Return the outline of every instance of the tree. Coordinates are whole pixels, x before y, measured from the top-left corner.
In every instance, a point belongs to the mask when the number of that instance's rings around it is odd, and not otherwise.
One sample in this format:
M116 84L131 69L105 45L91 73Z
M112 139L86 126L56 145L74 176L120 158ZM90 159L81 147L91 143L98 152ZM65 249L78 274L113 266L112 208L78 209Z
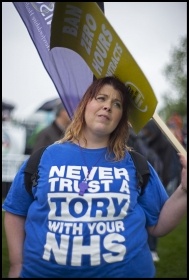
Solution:
M170 84L170 90L164 93L162 97L163 97L164 103L163 107L159 110L159 114L162 118L162 119L166 120L176 111L185 121L186 117L187 106L186 108L187 100L187 36L185 37L181 37L178 47L174 47L172 51L170 57L170 63L165 66L163 72Z

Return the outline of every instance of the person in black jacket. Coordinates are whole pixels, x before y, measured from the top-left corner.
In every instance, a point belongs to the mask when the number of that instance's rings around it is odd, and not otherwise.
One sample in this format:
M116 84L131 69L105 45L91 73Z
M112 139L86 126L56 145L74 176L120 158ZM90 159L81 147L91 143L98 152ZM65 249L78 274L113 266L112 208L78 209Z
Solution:
M177 187L180 180L181 164L177 152L167 138L153 120L150 120L143 128L137 136L131 131L130 135L129 144L137 151L144 155L153 166L157 172L169 196L174 192ZM159 257L157 253L157 249L158 241L157 237L151 236L149 233L149 244L152 254L153 259L155 262L159 261Z
M159 161L162 165L160 174L158 171L158 173L163 184L164 185L168 195L171 196L174 191L176 190L178 182L180 181L181 164L180 163L179 157L175 149L160 129L153 120L150 120L143 128L141 132L143 141L147 145L148 149L154 152L159 157ZM157 253L158 238L153 236L149 234L148 241L152 255L153 259L155 262L159 261L159 257ZM157 165L154 165L152 161L152 164L156 170Z
M161 179L164 185L169 196L174 192L177 187L177 185L180 180L181 165L179 159L178 153L167 138L153 120L150 120L144 127L142 130L143 137L147 143L148 147L154 150L158 155L160 159L163 164L162 174L161 175Z
M70 119L65 108L64 108L63 104L59 104L57 107L56 113L56 117L54 121L48 126L40 131L37 136L36 139L35 143L32 150L32 154L34 152L41 147L49 145L57 141L64 136L65 129L66 129L70 122Z

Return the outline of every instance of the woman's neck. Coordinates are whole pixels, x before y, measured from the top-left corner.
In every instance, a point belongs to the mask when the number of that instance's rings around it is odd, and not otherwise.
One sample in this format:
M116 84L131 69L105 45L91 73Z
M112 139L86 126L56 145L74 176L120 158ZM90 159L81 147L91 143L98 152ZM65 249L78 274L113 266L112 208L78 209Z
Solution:
M94 149L103 148L108 146L108 141L107 137L102 137L98 136L94 135L96 136L92 135L90 138L90 135L83 134L82 138L81 136L80 138L77 144L78 144L82 147L88 148L90 149ZM84 139L84 137L87 141L87 144Z

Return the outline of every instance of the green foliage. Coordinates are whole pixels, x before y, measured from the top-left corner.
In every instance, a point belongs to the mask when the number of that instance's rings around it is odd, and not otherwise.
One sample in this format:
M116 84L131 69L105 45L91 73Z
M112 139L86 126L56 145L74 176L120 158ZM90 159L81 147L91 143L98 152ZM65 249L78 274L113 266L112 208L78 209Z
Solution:
M164 237L159 238L158 245L158 254L160 258L160 260L156 265L157 272L156 274L156 278L187 278L187 218L185 217L177 228L166 236Z
M187 244L186 239L187 233L186 231L187 221L185 217L180 224L176 229L166 236L159 238L158 249L158 253L160 257L160 261L156 265L157 271L156 278L187 278L187 248ZM2 278L7 278L9 267L8 253L7 249L7 245L4 228L4 212L2 212Z
M187 101L187 37L182 37L180 40L179 45L171 50L170 59L170 63L165 66L163 72L170 84L170 90L162 95L163 101L163 107L159 110L159 114L165 121L175 112L179 113L184 119L186 119Z

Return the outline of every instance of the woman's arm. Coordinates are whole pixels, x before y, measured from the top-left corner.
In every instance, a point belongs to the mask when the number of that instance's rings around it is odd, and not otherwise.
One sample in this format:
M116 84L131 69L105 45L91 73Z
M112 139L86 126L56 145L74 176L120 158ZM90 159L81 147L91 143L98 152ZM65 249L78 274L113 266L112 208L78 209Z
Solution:
M7 242L9 255L10 267L9 271L8 278L17 278L19 277L22 265L23 244L24 242L25 234L24 229L25 221L25 217L20 216L13 214L9 212L5 212L5 216L4 223Z
M185 214L187 209L187 160L183 155L179 154L180 158L180 161L182 165L181 182L177 189L176 190L165 203L160 213L159 219L157 224L153 227L149 227L148 230L151 235L158 237L163 236L169 233L170 232L178 225Z

